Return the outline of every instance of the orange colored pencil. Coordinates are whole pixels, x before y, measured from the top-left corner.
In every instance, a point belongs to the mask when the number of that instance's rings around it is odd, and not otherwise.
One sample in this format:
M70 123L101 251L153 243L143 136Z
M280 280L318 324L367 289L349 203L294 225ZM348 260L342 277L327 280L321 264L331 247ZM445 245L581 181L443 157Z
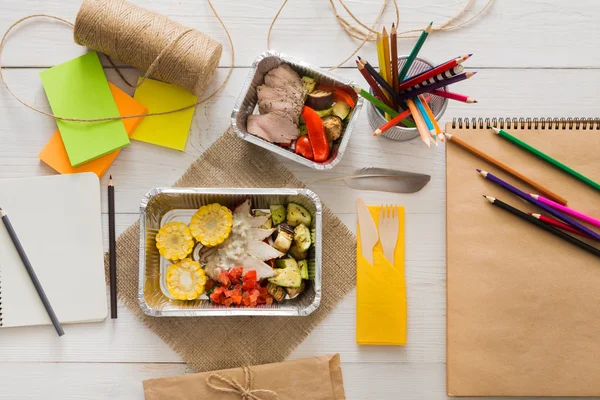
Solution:
M391 68L392 88L398 88L398 64L397 41L397 31L394 23L392 23L391 33L390 38L391 64ZM396 101L394 101L394 105L397 109L398 105Z
M376 97L390 107L393 108L392 104L379 86L375 80L362 63L356 60L357 67L359 71L364 78L372 89Z
M401 113L374 131L373 136L379 136L392 127L397 125L403 120L408 117L412 114L410 109ZM428 103L433 97L429 96L424 99L424 104Z
M419 97L428 115L430 120L434 127L436 135L436 139L439 139L440 141L444 142L445 138L444 137L437 121L431 109L428 104L423 95L419 95Z
M423 141L429 148L431 145L430 133L424 120L417 107L412 99L407 99L406 102L412 114L412 116L415 121L415 123Z

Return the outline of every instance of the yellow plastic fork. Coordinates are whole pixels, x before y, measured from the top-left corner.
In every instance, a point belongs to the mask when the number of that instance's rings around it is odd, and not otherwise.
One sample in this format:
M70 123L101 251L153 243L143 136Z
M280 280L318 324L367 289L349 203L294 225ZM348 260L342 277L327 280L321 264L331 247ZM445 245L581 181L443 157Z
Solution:
M382 205L380 209L378 229L379 229L379 236L383 251L385 256L390 263L394 264L394 254L399 232L399 214L396 206L388 205Z

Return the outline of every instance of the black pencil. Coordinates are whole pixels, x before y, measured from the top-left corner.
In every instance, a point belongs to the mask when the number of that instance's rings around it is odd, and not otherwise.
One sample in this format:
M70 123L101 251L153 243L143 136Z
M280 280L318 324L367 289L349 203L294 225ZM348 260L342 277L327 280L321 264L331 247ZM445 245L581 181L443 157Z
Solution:
M362 58L358 57L360 61L371 75L388 94L396 101L401 105L405 103L403 99L400 96L385 80L375 69L372 65Z
M573 237L558 229L539 220L534 217L515 208L497 199L490 196L483 195L490 203L511 213L565 240L595 255L600 257L600 250L588 244Z
M112 319L117 319L117 284L116 261L115 225L114 189L112 174L109 179L108 190L108 207L109 215L108 213L109 223L109 264L110 286L111 314Z
M36 274L12 225L6 213L0 208L0 216L22 261L39 296L59 337L64 335L64 331L42 287Z

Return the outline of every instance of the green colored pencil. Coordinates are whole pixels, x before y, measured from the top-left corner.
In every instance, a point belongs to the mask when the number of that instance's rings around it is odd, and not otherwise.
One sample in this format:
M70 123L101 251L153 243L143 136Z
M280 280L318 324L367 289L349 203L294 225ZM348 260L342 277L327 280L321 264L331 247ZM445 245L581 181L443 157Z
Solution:
M416 44L408 57L405 62L398 76L398 82L403 82L410 68L418 54L426 39L431 31L433 22L431 22L422 32Z
M505 131L504 130L489 126L488 128L492 130L501 137L522 148L558 168L571 175L592 187L600 191L600 185L585 176L546 154L519 139Z
M361 96L378 108L384 112L388 113L392 118L396 117L399 113L375 97L367 91L357 86L353 86L354 91ZM409 120L406 119L401 122L408 127L415 127L415 125Z

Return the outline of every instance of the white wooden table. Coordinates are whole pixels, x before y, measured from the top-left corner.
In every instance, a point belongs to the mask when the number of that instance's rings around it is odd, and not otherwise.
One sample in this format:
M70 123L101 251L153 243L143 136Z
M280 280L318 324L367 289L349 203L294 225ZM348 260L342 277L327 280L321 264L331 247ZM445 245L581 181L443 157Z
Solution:
M284 160L300 179L308 181L350 173L358 168L368 166L390 167L432 175L432 180L419 194L403 195L351 191L342 184L313 184L309 185L350 228L355 230L355 199L360 196L370 204L395 203L406 207L406 271L409 306L409 331L407 347L358 347L355 342L355 294L348 295L290 356L294 358L341 352L347 399L445 399L445 171L444 146L428 149L417 140L404 143L372 138L364 111L342 162L332 172L319 173ZM455 117L598 116L600 52L597 39L600 34L600 3L593 0L564 1L498 0L485 14L465 28L451 32L431 35L420 54L439 63L467 52L475 53L466 65L480 74L455 89L479 99L479 105L450 104L442 123ZM96 324L66 326L66 335L58 340L51 326L0 330L0 399L143 399L141 380L183 374L187 369L181 358L120 304L118 319ZM214 2L230 31L236 47L235 69L227 86L213 99L197 108L186 150L182 153L138 142L123 150L109 171L116 180L117 234L137 219L140 196L152 187L171 185L202 152L228 127L230 113L253 59L266 49L267 27L281 2L272 0ZM21 27L9 40L2 62L7 68L4 74L17 94L32 104L49 110L38 72L82 54L85 50L73 43L71 29L57 23L37 22ZM274 28L273 47L323 67L333 66L350 54L356 45L338 26L326 1L290 1ZM0 179L54 174L36 156L55 130L55 122L22 107L0 87ZM225 35L205 2L186 0L134 0L139 4L167 15L187 26L195 27L223 43L225 49L213 88L226 75L230 52ZM1 0L0 32L23 15L45 13L73 20L81 0ZM467 0L401 0L401 29L421 28L432 19L438 25L457 12ZM353 12L369 24L373 21L381 3L364 0L346 0ZM352 61L336 73L363 82ZM107 241L105 193L108 173L103 180L104 237ZM376 62L373 43L358 53ZM414 40L400 41L399 53L409 53ZM113 70L107 69L109 80L126 89ZM391 6L383 19L390 26L394 16ZM134 77L137 72L129 68L127 74Z

